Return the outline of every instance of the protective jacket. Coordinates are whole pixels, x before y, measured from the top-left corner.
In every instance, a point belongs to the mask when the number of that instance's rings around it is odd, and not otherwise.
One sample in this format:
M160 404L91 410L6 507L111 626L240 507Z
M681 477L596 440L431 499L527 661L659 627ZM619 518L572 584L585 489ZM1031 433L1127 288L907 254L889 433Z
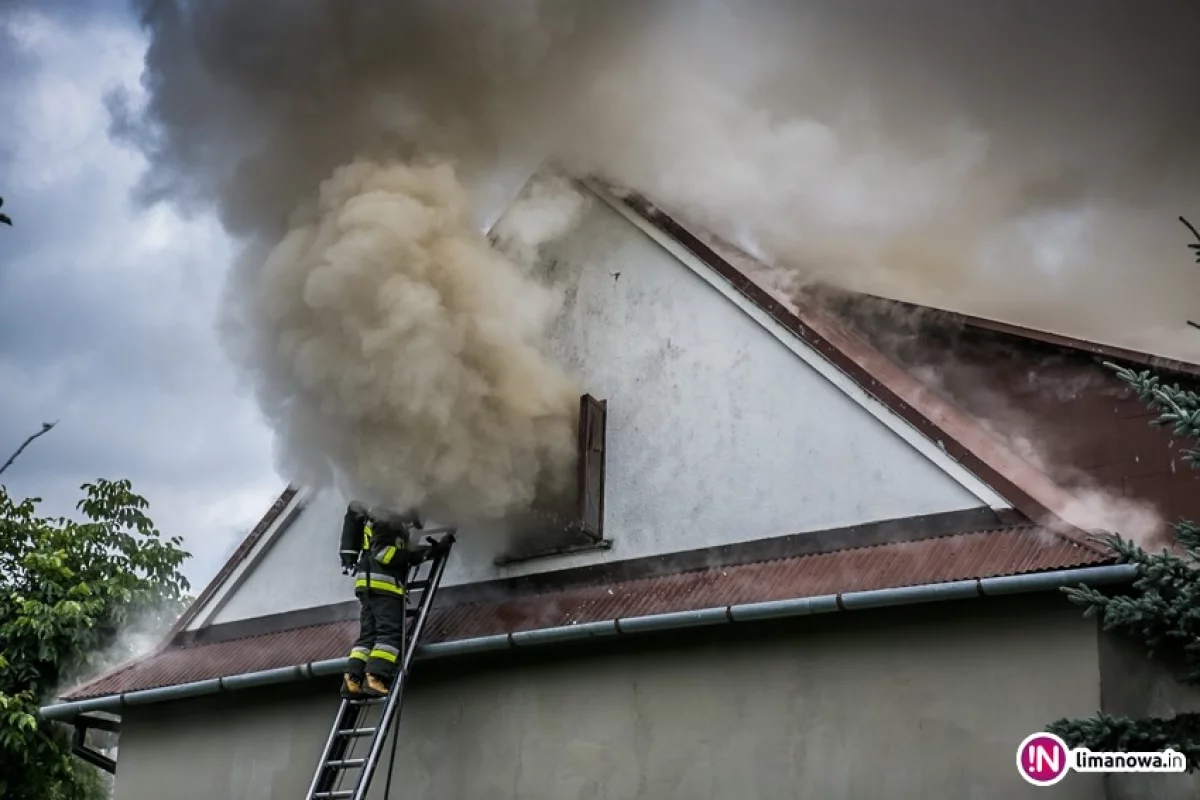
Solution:
M416 512L397 514L386 512L367 513L361 504L351 502L344 517L340 548L343 567L354 567L356 574L355 591L368 590L402 595L404 581L410 568L428 558L430 547L412 543L411 527L422 528L422 522Z

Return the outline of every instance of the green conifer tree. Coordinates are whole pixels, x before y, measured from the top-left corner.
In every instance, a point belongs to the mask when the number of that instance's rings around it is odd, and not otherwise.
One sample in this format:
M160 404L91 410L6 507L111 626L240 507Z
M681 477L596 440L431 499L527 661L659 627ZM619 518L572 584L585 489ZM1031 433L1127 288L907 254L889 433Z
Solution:
M1129 637L1145 647L1149 657L1168 656L1171 663L1183 665L1177 680L1186 685L1200 685L1200 546L1200 526L1183 519L1174 525L1176 545L1153 554L1116 534L1099 537L1117 553L1120 562L1136 565L1137 575L1130 593L1112 596L1084 587L1063 589L1072 601L1085 607L1085 617L1100 613L1103 629ZM1169 718L1127 718L1100 713L1085 719L1058 719L1046 729L1062 737L1069 746L1106 751L1160 751L1169 748L1186 755L1189 772L1200 769L1200 713L1181 713ZM1160 426L1171 425L1176 439L1200 444L1200 395L1176 385L1167 385L1148 371L1139 372L1106 363L1158 415L1150 424ZM1200 468L1200 451L1192 447L1182 451L1183 460L1192 468ZM1200 244L1192 247L1200 263ZM1196 234L1196 229L1180 218Z

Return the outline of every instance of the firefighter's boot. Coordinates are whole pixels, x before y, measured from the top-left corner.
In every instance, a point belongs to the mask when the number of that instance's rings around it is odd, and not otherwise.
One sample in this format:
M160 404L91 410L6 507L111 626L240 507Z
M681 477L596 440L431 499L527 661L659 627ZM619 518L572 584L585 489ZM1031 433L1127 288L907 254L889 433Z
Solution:
M345 672L341 689L341 695L345 698L349 699L359 697L363 694L363 684L361 678Z
M366 683L363 690L366 695L378 697L383 697L389 695L389 688L385 680L376 675L368 673L366 677Z

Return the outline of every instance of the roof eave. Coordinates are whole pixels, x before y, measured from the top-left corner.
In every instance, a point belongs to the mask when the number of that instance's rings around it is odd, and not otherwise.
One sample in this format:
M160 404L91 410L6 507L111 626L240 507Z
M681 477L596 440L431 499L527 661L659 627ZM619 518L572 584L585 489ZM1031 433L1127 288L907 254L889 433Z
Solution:
M596 638L608 638L645 633L663 633L692 628L734 624L945 601L1049 591L1069 586L1098 586L1129 582L1138 574L1136 565L1113 564L1065 570L982 578L744 604L615 619L465 639L420 646L415 656L419 660L471 656L493 651L520 650ZM206 680L53 704L38 709L42 719L69 723L81 714L99 711L114 713L125 707L151 704L335 675L345 668L345 659L339 658Z

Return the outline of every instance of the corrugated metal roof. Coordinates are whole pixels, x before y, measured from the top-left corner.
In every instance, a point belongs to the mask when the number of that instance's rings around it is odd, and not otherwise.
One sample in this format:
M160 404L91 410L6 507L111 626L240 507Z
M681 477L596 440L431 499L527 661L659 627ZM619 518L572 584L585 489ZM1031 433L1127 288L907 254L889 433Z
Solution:
M1110 559L1034 526L1012 528L859 548L598 585L558 590L492 602L480 602L435 609L429 622L427 641L438 642L603 620L749 603L1091 566ZM114 671L68 694L69 700L158 687L335 658L346 654L355 636L357 623L349 620L182 648L176 645Z

